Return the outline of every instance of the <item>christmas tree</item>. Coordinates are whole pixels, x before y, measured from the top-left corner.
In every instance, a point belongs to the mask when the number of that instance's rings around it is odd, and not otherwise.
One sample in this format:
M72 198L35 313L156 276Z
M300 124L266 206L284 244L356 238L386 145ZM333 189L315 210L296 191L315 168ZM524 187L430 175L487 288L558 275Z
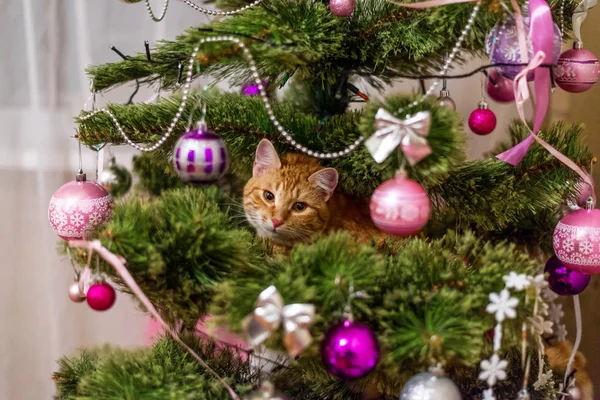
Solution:
M273 389L287 399L343 399L382 398L423 399L462 399L560 398L565 367L551 375L552 361L543 356L549 332L543 273L544 262L553 254L552 234L569 201L578 202L581 177L535 141L517 166L493 157L530 137L526 123L516 120L509 129L509 139L483 160L466 160L464 123L445 98L435 100L439 85L421 93L391 95L380 101L371 100L357 87L369 85L381 91L398 78L452 78L448 72L471 54L482 53L489 32L525 20L515 8L515 18L495 0L417 9L379 0L352 1L219 0L214 9L233 10L205 25L190 28L173 41L161 41L148 51L87 69L96 93L133 82L173 93L154 104L109 104L106 109L82 112L76 119L78 139L86 146L130 144L145 150L133 160L139 185L112 205L112 218L96 217L97 228L84 234L118 257L169 328L151 347L133 351L108 347L61 359L55 377L58 399L222 399L255 395L276 398ZM334 229L303 236L285 249L256 230L244 207L243 185L262 168L275 168L292 151L320 160L321 167L338 171L325 190L327 203L334 190L359 204L368 201L381 184L410 184L427 192L418 217L428 224L421 229L390 220L416 219L387 210L379 217L370 202L374 222L386 232L364 241L350 230ZM582 125L553 121L537 135L584 170L589 170L593 156L582 142ZM223 140L228 151L210 153L210 168L180 154L185 141L200 137L217 145ZM193 88L191 83L201 76L236 85L255 85L242 93ZM98 266L123 293L138 294L130 283L105 256ZM551 3L550 11L566 33L576 2ZM340 336L359 343L344 354L331 349ZM84 268L91 249L70 249L71 258ZM226 328L246 341L235 345L217 333ZM532 68L549 73L552 56ZM495 80L505 79L494 68L504 64L492 58ZM206 10L186 0L191 12ZM392 136L399 139L391 146L384 141ZM519 71L529 60L517 59ZM414 201L404 192L403 205ZM274 321L261 320L267 310ZM417 389L434 391L417 397ZM271 159L265 163L258 148ZM363 108L350 107L361 100Z

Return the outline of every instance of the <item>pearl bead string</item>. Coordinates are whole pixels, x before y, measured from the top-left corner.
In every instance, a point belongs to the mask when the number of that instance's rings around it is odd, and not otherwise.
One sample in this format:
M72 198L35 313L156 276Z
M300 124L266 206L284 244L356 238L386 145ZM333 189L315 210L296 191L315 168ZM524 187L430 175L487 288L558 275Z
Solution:
M215 16L218 15L224 15L226 16L233 15L246 10L259 4L264 0L256 0L251 3L244 6L238 9L226 11L212 10L201 7L189 0L181 0L181 1L195 10L202 13ZM162 11L160 17L156 17L153 11L149 0L145 0L145 4L148 12L152 20L156 22L159 22L163 20L166 14L169 4L169 0L165 0Z
M560 28L561 39L563 38L564 34L564 12L565 0L560 0L559 16Z

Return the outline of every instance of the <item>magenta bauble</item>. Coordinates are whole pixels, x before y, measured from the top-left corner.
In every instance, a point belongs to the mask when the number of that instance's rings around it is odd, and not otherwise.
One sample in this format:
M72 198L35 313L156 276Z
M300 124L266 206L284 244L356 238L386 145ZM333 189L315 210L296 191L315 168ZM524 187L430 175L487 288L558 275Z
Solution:
M355 0L330 0L329 7L332 13L337 16L341 17L345 17L351 15L354 9L355 5Z
M90 286L87 293L86 297L88 305L93 309L97 311L105 311L111 308L114 304L116 300L116 293L114 289L111 285L106 282L98 282Z
M597 82L600 75L600 64L594 54L587 50L582 48L576 43L575 48L566 51L560 55L557 65L554 70L555 80L556 84L562 89L568 92L575 93L583 92L591 88Z
M471 130L476 134L481 136L490 134L495 128L497 122L495 114L490 110L484 102L480 102L478 108L473 111L470 115L468 120L468 124Z
M496 70L490 71L489 77L487 81L487 85L486 90L490 98L497 102L506 103L513 102L515 99L513 84L513 81L504 77L501 73Z
M600 273L600 209L581 209L572 212L561 219L555 229L553 236L553 245L556 256L563 264L572 270L586 274L595 274Z
M377 339L372 330L367 325L346 320L341 323L334 326L326 333L321 345L321 355L322 361L328 371L335 376L344 379L356 379L366 375L375 367L379 359L379 347Z
M418 233L428 222L430 215L430 201L426 192L419 183L409 179L402 173L397 173L396 177L386 181L379 186L372 195L370 203L370 215L375 225L382 231L389 234L398 236L405 237Z
M58 189L51 198L48 211L48 218L53 229L58 236L65 240L76 240L87 239L89 234L100 224L110 220L111 214L112 199L108 192L99 184L85 180L85 174L79 174L77 180L65 184Z

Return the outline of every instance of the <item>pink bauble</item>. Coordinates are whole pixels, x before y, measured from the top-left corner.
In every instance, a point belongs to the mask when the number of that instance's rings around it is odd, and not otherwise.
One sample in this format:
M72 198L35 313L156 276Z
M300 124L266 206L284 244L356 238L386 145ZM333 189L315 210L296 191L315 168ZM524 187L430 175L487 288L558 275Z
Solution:
M427 194L420 184L407 178L402 173L398 173L395 178L386 181L379 186L372 195L370 203L370 215L375 225L382 231L389 234L398 236L405 237L418 233L428 222L430 215L430 202Z
M48 212L48 218L53 229L58 236L65 240L76 240L87 239L89 234L98 225L111 219L111 211L112 199L108 192L100 185L94 182L86 181L84 174L82 178L66 183L55 192L50 201Z
M114 304L116 300L116 293L113 287L109 284L105 282L100 282L92 285L89 289L86 296L87 302L89 306L93 309L97 311L105 311L111 308Z
M575 271L587 274L595 274L600 273L600 209L581 209L572 212L561 219L555 229L553 236L553 245L557 258L566 266Z
M351 15L354 9L355 4L355 0L330 0L329 5L331 12L335 15L341 17L345 17Z
M506 103L513 102L515 99L513 84L513 81L504 77L499 71L495 70L490 72L489 77L487 81L487 86L486 91L490 98L497 102Z
M488 108L486 104L480 103L479 107L473 111L470 115L468 120L468 124L470 128L475 134L483 136L491 133L495 128L497 123L495 114Z
M555 81L559 87L568 92L575 93L583 92L589 89L598 81L600 74L600 65L597 58L588 50L581 48L574 48L564 52L560 56L554 71L555 77Z

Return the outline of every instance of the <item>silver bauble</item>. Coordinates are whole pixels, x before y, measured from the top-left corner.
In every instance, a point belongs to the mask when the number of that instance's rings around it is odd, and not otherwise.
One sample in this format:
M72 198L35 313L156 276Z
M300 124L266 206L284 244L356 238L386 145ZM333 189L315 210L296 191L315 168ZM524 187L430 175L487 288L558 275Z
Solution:
M425 372L416 375L407 381L400 395L400 400L463 400L460 391L456 385L451 379L429 372Z
M567 395L566 400L581 400L583 396L581 390L577 387L574 386L570 388L567 391L568 397Z
M441 90L439 98L438 96L437 102L439 105L444 106L452 110L452 111L456 111L456 104L452 98L450 96L448 91L446 90Z
M80 303L86 300L86 296L80 292L79 286L79 282L73 282L69 287L68 295L69 295L70 300L76 303Z
M257 390L249 394L249 396L245 397L244 400L287 400L283 397L279 397L276 393L276 390L273 384L268 381L264 381Z
M124 3L128 3L132 4L141 2L143 0L122 0L120 1Z
M526 389L522 389L518 394L516 400L531 400L531 397L529 393Z
M114 199L127 193L131 187L132 183L132 177L130 172L124 167L116 163L114 156L110 161L108 167L104 169L98 178L98 183L104 187L109 192Z

